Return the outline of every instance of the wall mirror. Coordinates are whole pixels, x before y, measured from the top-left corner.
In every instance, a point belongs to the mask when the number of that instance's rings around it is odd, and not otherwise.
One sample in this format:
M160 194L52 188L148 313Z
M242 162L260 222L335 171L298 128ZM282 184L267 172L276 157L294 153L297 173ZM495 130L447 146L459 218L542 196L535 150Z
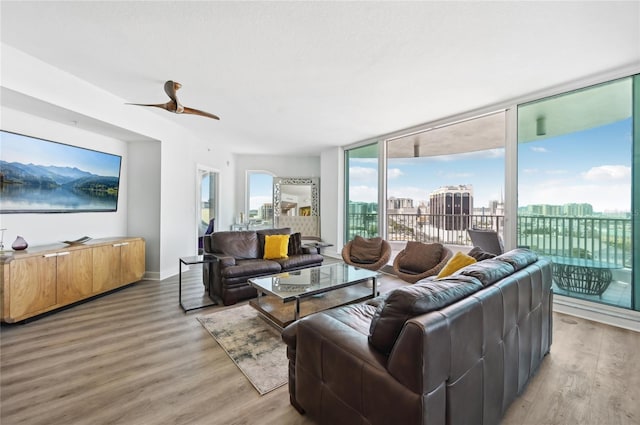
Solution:
M319 178L304 178L274 177L273 182L273 208L275 227L290 227L293 232L300 232L303 237L312 238L320 238L319 219L320 214L319 199Z

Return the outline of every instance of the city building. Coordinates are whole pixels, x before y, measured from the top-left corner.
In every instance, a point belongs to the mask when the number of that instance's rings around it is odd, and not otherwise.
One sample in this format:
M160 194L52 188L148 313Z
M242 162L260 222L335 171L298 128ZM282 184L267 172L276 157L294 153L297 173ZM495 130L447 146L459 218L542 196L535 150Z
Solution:
M267 204L263 204L260 208L260 212L259 217L263 220L269 221L273 219L273 204L271 203L265 203Z
M430 215L433 216L433 226L447 230L460 230L467 229L470 225L470 216L473 211L473 189L472 185L459 185L457 186L444 186L434 191L429 194Z
M536 205L529 205L521 207L518 209L521 214L547 216L555 216L582 217L593 216L594 214L593 205L586 203L569 203L571 204L555 205L542 204Z
M401 210L414 210L413 202L414 203L413 199L407 198L399 198L391 197L387 199L387 211L396 211L396 213L400 213Z

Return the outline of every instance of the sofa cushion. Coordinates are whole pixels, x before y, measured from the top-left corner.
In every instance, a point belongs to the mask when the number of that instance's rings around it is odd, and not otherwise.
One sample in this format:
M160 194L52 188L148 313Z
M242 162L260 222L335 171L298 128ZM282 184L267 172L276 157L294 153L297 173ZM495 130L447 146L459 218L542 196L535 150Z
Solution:
M435 267L441 260L444 247L438 243L428 244L412 241L408 241L403 254L399 260L398 265L401 270L416 274L419 274Z
M323 255L317 254L302 254L298 255L293 255L286 258L277 259L271 260L279 263L283 271L297 269L315 265L321 265L324 259Z
M442 270L438 273L437 277L440 278L452 275L452 274L466 266L471 264L476 263L476 259L468 255L461 252L456 252L452 258L451 257Z
M351 244L350 253L350 258L353 263L372 264L379 260L382 248L382 238L378 237L368 239L356 235Z
M289 235L265 235L264 255L263 258L268 260L273 259L287 258L288 249L289 243Z
M496 254L491 253L483 250L479 247L475 246L466 254L474 258L478 261L482 261L488 259L496 257Z
M369 330L372 318L374 317L377 307L363 303L358 303L327 310L322 313L350 327L366 337L369 333Z
M300 231L295 233L291 234L289 238L288 255L289 256L299 255L303 253L301 239L301 235Z
M262 257L258 257L258 240L255 231L223 231L214 233L210 235L212 253L232 257L236 259L254 259Z
M496 257L495 258L501 261L507 262L513 266L516 271L520 270L538 260L538 255L534 252L528 249L523 248L519 248L507 252Z
M258 259L253 259L251 260L238 260L236 265L227 267L221 270L221 274L223 278L249 277L273 273L278 273L281 271L281 267L277 262L268 260Z
M458 275L454 278L421 282L415 284L395 289L378 305L369 330L369 341L376 349L385 354L390 352L406 321L413 317L443 308L483 288L482 284L474 277Z
M256 231L258 242L258 254L257 258L263 258L264 254L264 250L265 238L266 235L291 235L291 228L276 228L274 229L261 229Z
M471 264L461 269L456 277L459 275L471 276L479 280L484 287L488 286L511 274L515 271L513 266L506 262L498 260L497 258L493 258Z

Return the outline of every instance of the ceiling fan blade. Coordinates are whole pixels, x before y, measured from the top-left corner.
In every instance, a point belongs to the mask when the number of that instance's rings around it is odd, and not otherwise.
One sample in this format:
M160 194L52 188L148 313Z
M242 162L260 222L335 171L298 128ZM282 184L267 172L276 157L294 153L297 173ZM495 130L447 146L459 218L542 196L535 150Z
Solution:
M179 100L178 102L177 97L176 91L181 88L181 84L173 81L169 80L165 82L164 87L165 92L169 97L172 101L176 102L176 104L179 104Z
M177 110L177 106L175 102L171 101L163 104L149 104L129 103L125 103L129 105L143 106L156 107L167 110L167 111L172 112L176 112Z
M142 106L146 106L159 107L165 109L166 109L166 104L148 104L130 103L124 103L128 105Z
M187 107L183 107L183 113L190 114L198 115L211 118L214 119L219 120L221 119L217 116L213 114L196 109L191 108Z

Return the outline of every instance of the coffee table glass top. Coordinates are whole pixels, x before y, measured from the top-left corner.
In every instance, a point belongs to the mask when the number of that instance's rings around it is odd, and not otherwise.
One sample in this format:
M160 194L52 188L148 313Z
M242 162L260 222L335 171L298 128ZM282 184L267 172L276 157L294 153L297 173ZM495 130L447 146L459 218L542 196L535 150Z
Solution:
M269 294L280 298L286 301L322 293L358 282L377 277L379 273L365 269L354 267L343 263L332 264L292 271L264 277L250 279L251 284Z

